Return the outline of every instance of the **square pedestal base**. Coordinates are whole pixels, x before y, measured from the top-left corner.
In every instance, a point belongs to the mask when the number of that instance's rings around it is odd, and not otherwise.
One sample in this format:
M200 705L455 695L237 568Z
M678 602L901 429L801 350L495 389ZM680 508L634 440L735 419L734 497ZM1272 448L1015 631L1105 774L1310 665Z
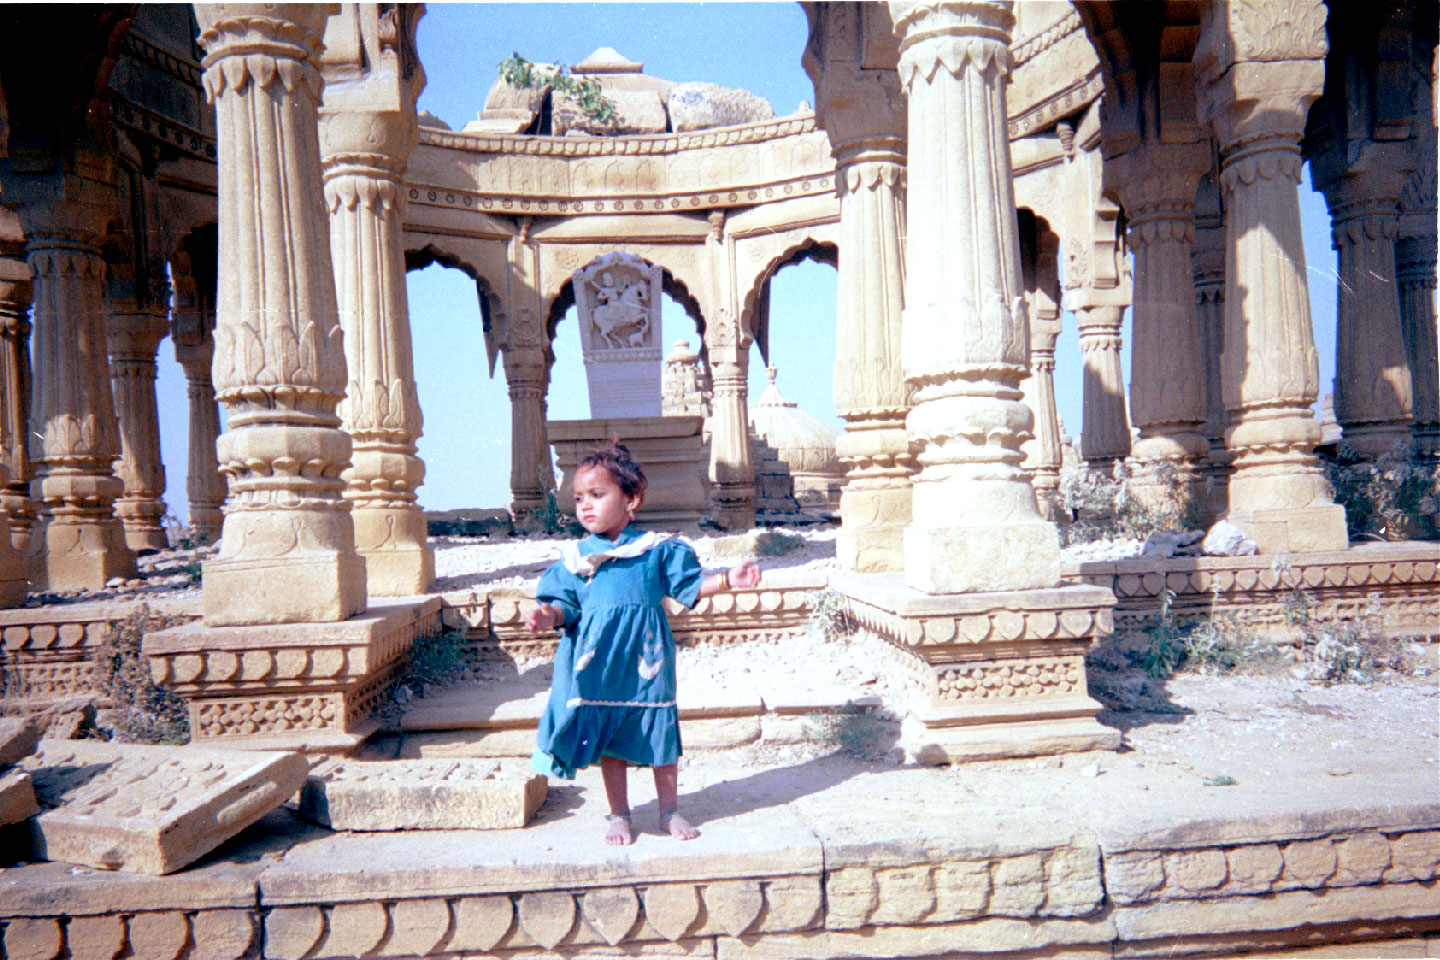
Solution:
M668 416L559 421L547 421L546 427L562 477L557 499L560 509L573 517L575 510L573 487L578 461L616 437L628 447L634 460L642 465L649 482L645 498L634 519L640 527L693 532L706 508L707 492L703 479L707 456L702 444L703 418L696 416ZM753 501L750 520L753 526Z
M366 563L358 554L321 554L313 558L290 557L271 560L212 560L202 564L204 620L211 627L342 622L366 609Z
M338 623L302 623L220 627L197 623L146 635L143 648L154 679L188 701L191 738L218 746L344 753L358 744L379 726L370 716L387 694L415 638L440 630L440 598L375 601L367 612Z
M99 590L113 577L132 578L136 571L134 555L126 545L123 528L119 522L113 519L92 523L68 523L52 519L40 530L32 532L32 551L36 548L36 540L43 552L33 553L30 557L32 589L36 591Z
M370 597L409 597L424 594L433 589L435 580L434 553L428 546L415 548L381 549L360 552L365 562L367 591Z
M909 527L904 535L905 582L916 590L938 595L1051 587L1060 581L1060 555L1057 530L1053 524L1036 519L1032 521L971 527Z
M904 567L904 541L906 526L902 524L877 523L869 526L851 527L847 518L836 536L836 557L842 569L860 573L877 573L902 571Z
M847 596L850 614L861 624L893 642L908 658L912 677L912 705L902 728L902 745L913 760L932 763L1118 748L1120 732L1104 727L1093 718L1103 707L1087 695L1084 651L1113 628L1114 595L1108 589L1076 585L1027 590L940 595L926 594L906 586L900 573L832 577L831 586Z
M1317 506L1282 510L1271 510L1247 512L1233 511L1226 516L1227 520L1240 528L1256 543L1261 554L1283 554L1311 551L1333 551L1346 549L1349 543L1344 508L1336 503Z

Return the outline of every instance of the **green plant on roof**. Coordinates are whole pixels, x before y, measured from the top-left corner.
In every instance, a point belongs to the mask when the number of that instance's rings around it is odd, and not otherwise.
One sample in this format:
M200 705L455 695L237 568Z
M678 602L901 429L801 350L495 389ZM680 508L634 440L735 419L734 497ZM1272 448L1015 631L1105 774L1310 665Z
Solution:
M511 56L498 65L498 72L509 86L524 89L543 88L547 86L565 93L572 97L581 111L597 122L606 123L614 119L616 111L614 102L603 94L599 81L592 78L582 78L571 75L567 66L553 68L541 67L529 61L515 51Z

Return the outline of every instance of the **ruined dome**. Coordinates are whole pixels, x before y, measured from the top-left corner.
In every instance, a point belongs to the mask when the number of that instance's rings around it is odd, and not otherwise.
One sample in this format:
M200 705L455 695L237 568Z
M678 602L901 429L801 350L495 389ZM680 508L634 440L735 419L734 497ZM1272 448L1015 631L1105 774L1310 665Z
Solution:
M631 61L611 47L601 47L580 63L570 67L571 76L598 81L603 95L610 100L616 113L608 121L599 121L586 114L571 95L545 87L519 89L511 86L498 76L489 91L484 110L464 130L555 136L625 136L673 133L773 120L774 112L768 100L746 91L702 82L675 83L643 73L643 63ZM537 69L555 71L555 64L535 63Z
M773 365L767 367L768 385L762 396L749 407L751 427L758 440L774 451L778 461L786 466L795 483L795 497L803 507L837 506L845 470L839 459L836 447L838 432L782 395L776 384L777 371Z

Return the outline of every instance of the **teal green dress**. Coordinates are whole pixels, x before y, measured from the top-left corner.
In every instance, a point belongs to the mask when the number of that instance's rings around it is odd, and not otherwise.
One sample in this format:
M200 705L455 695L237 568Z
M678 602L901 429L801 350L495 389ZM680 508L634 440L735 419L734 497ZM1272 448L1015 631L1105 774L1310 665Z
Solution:
M532 766L541 773L571 780L579 769L598 763L601 757L611 756L639 766L663 766L677 762L681 752L676 695L675 644L661 602L668 595L691 609L698 600L703 575L696 553L687 543L671 539L659 543L637 556L607 560L589 577L574 573L562 562L550 566L537 585L536 599L562 609L566 627L557 651L548 705L540 720ZM643 535L632 524L614 541L593 534L578 543L579 556L623 547Z

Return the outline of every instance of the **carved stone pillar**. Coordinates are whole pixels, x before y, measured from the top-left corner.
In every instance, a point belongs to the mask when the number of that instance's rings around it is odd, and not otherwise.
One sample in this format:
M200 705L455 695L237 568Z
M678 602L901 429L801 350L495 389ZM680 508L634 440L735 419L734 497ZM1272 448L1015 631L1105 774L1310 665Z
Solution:
M538 346L511 346L504 349L502 356L512 417L512 462L511 487L514 500L510 509L518 519L543 506L547 492L553 488L553 468L551 464L546 424L548 374L544 351Z
M901 44L899 71L909 97L908 230L902 359L906 376L916 393L906 426L919 451L920 473L914 478L913 521L905 535L906 584L928 594L1049 587L1060 580L1057 529L1039 515L1034 493L1021 468L1021 446L1034 427L1018 384L1029 372L1030 334L1021 291L1018 232L1006 128L1005 83L1009 68L1009 34L1014 18L1008 2L903 3L890 5Z
M1122 330L1125 304L1114 302L1089 302L1099 291L1083 290L1069 300L1078 324L1083 369L1082 378L1082 425L1080 441L1081 457L1091 466L1108 466L1130 454L1130 431L1126 406L1126 393L1121 360Z
M1404 178L1401 172L1378 171L1342 176L1338 181L1323 185L1332 218L1332 244L1339 254L1337 362L1334 390L1336 418L1342 427L1344 442L1366 457L1377 457L1412 437L1412 385L1397 291L1394 246L1398 228L1398 202Z
M909 395L900 363L900 339L904 284L905 190L904 141L893 139L851 141L837 148L837 187L841 208L841 247L849 254L841 260L838 277L835 394L839 416L847 422L845 431L837 441L837 451L849 470L841 498L842 526L836 542L837 558L845 569L863 572L903 569L903 533L911 518L911 477L917 468L905 427Z
M1205 5L1195 71L1202 81L1203 108L1220 143L1226 226L1226 283L1223 384L1230 421L1226 441L1237 458L1229 489L1229 520L1242 528L1266 553L1345 548L1348 542L1343 508L1337 505L1312 451L1321 434L1311 410L1318 393L1318 365L1309 310L1297 191L1301 164L1299 144L1308 108L1320 92L1324 77L1324 6L1317 0L1293 0L1278 23L1271 0L1234 0L1226 5Z
M220 431L217 400L211 377L214 348L213 340L208 337L196 343L175 342L175 355L186 376L189 416L187 474L186 486L190 532L199 544L219 540L222 532L226 484L219 471L216 449Z
M803 62L816 88L816 120L828 133L836 161L842 257L838 267L834 395L839 415L847 424L836 445L848 474L840 499L842 525L836 540L837 558L844 569L860 572L897 571L903 568L903 535L911 516L911 478L917 466L904 425L911 397L899 356L904 290L906 119L904 97L893 60L893 25L885 9L877 5L831 4L812 11L812 29ZM866 50L887 50L885 57L866 56Z
M160 446L159 421L155 388L157 371L156 358L160 342L169 330L164 308L135 309L133 303L128 307L113 308L105 323L113 398L120 430L121 457L115 469L125 488L115 504L115 513L123 524L127 546L137 553L160 551L169 547L163 520L167 510L164 498L166 479Z
M34 287L33 394L30 425L31 457L35 472L31 495L38 502L38 535L32 534L32 577L38 590L100 589L110 578L134 576L134 557L125 542L123 527L114 515L114 503L124 489L111 467L121 450L105 355L101 292L106 269L98 248L110 201L109 187L71 176L64 181L65 198L28 203L21 211Z
M366 561L368 589L372 596L407 596L428 592L434 584L434 555L427 542L427 526L416 492L424 477L424 464L415 452L423 421L414 380L402 233L405 163L416 133L414 99L419 89L398 50L406 45L397 35L387 39L381 23L370 24L367 8L359 8L363 55L346 56L327 45L325 101L321 113L322 154L339 311L350 381L340 415L355 445L344 497L351 503L357 549ZM402 32L391 13L390 31ZM343 18L331 23L342 29Z
M414 130L394 114L347 111L328 115L323 126L326 153L325 187L331 220L331 245L350 381L341 418L355 445L344 497L351 502L357 549L366 560L370 594L378 596L406 596L428 592L434 583L434 555L427 543L426 523L416 492L424 477L424 464L415 453L423 422L414 381L401 226L404 156ZM366 152L367 137L375 139L380 130L383 152Z
M1203 465L1210 448L1202 433L1206 420L1202 342L1195 312L1192 260L1194 229L1192 214L1198 181L1210 164L1209 144L1148 144L1110 161L1118 195L1128 217L1128 242L1134 257L1132 332L1131 416L1140 433L1131 455L1139 463L1132 488L1139 497L1167 497L1172 479L1183 507L1198 506L1205 500Z
M710 345L709 354L713 387L710 479L713 485L712 495L715 505L715 519L724 527L730 529L746 529L754 525L754 470L750 455L748 425L748 352L732 347Z
M755 477L749 438L748 393L748 360L752 334L742 329L736 285L734 239L725 233L723 213L717 212L710 219L712 229L706 244L716 303L722 304L704 332L713 386L710 449L710 480L712 484L713 520L729 529L748 529L755 524Z
M314 63L329 6L219 4L195 6L206 56L203 82L216 110L220 269L213 373L218 398L228 406L228 430L219 440L217 455L230 485L230 505L224 520L221 554L204 568L204 613L207 626L343 620L366 609L366 569L354 546L354 530L340 475L349 465L352 445L335 412L347 385L320 174L317 117L321 80Z
M1200 181L1194 218L1196 226L1191 263L1196 319L1200 336L1207 414L1203 432L1210 448L1204 467L1207 480L1206 526L1226 513L1228 506L1228 487L1233 468L1233 455L1226 446L1225 435L1228 422L1224 401L1221 371L1224 341L1225 237L1217 169L1212 156L1212 171Z
M29 318L32 289L29 267L24 261L8 258L0 259L0 400L4 401L0 419L3 441L0 445L0 461L8 472L8 479L0 488L0 510L4 515L10 541L22 554L29 552L31 527L35 519L35 506L29 495L31 472L28 450L31 381L30 350L31 325Z
M1055 349L1061 329L1059 305L1049 304L1032 310L1031 321L1031 357L1030 376L1022 383L1026 403L1034 414L1035 426L1033 439L1025 444L1026 456L1023 466L1029 472L1040 512L1048 520L1055 522L1061 511L1060 477L1063 455L1054 387Z
M1413 387L1414 436L1419 451L1430 456L1440 455L1440 361L1437 357L1437 320L1435 307L1437 255L1436 236L1432 234L1427 237L1417 237L1400 240L1396 247L1396 272L1399 290L1400 313Z

